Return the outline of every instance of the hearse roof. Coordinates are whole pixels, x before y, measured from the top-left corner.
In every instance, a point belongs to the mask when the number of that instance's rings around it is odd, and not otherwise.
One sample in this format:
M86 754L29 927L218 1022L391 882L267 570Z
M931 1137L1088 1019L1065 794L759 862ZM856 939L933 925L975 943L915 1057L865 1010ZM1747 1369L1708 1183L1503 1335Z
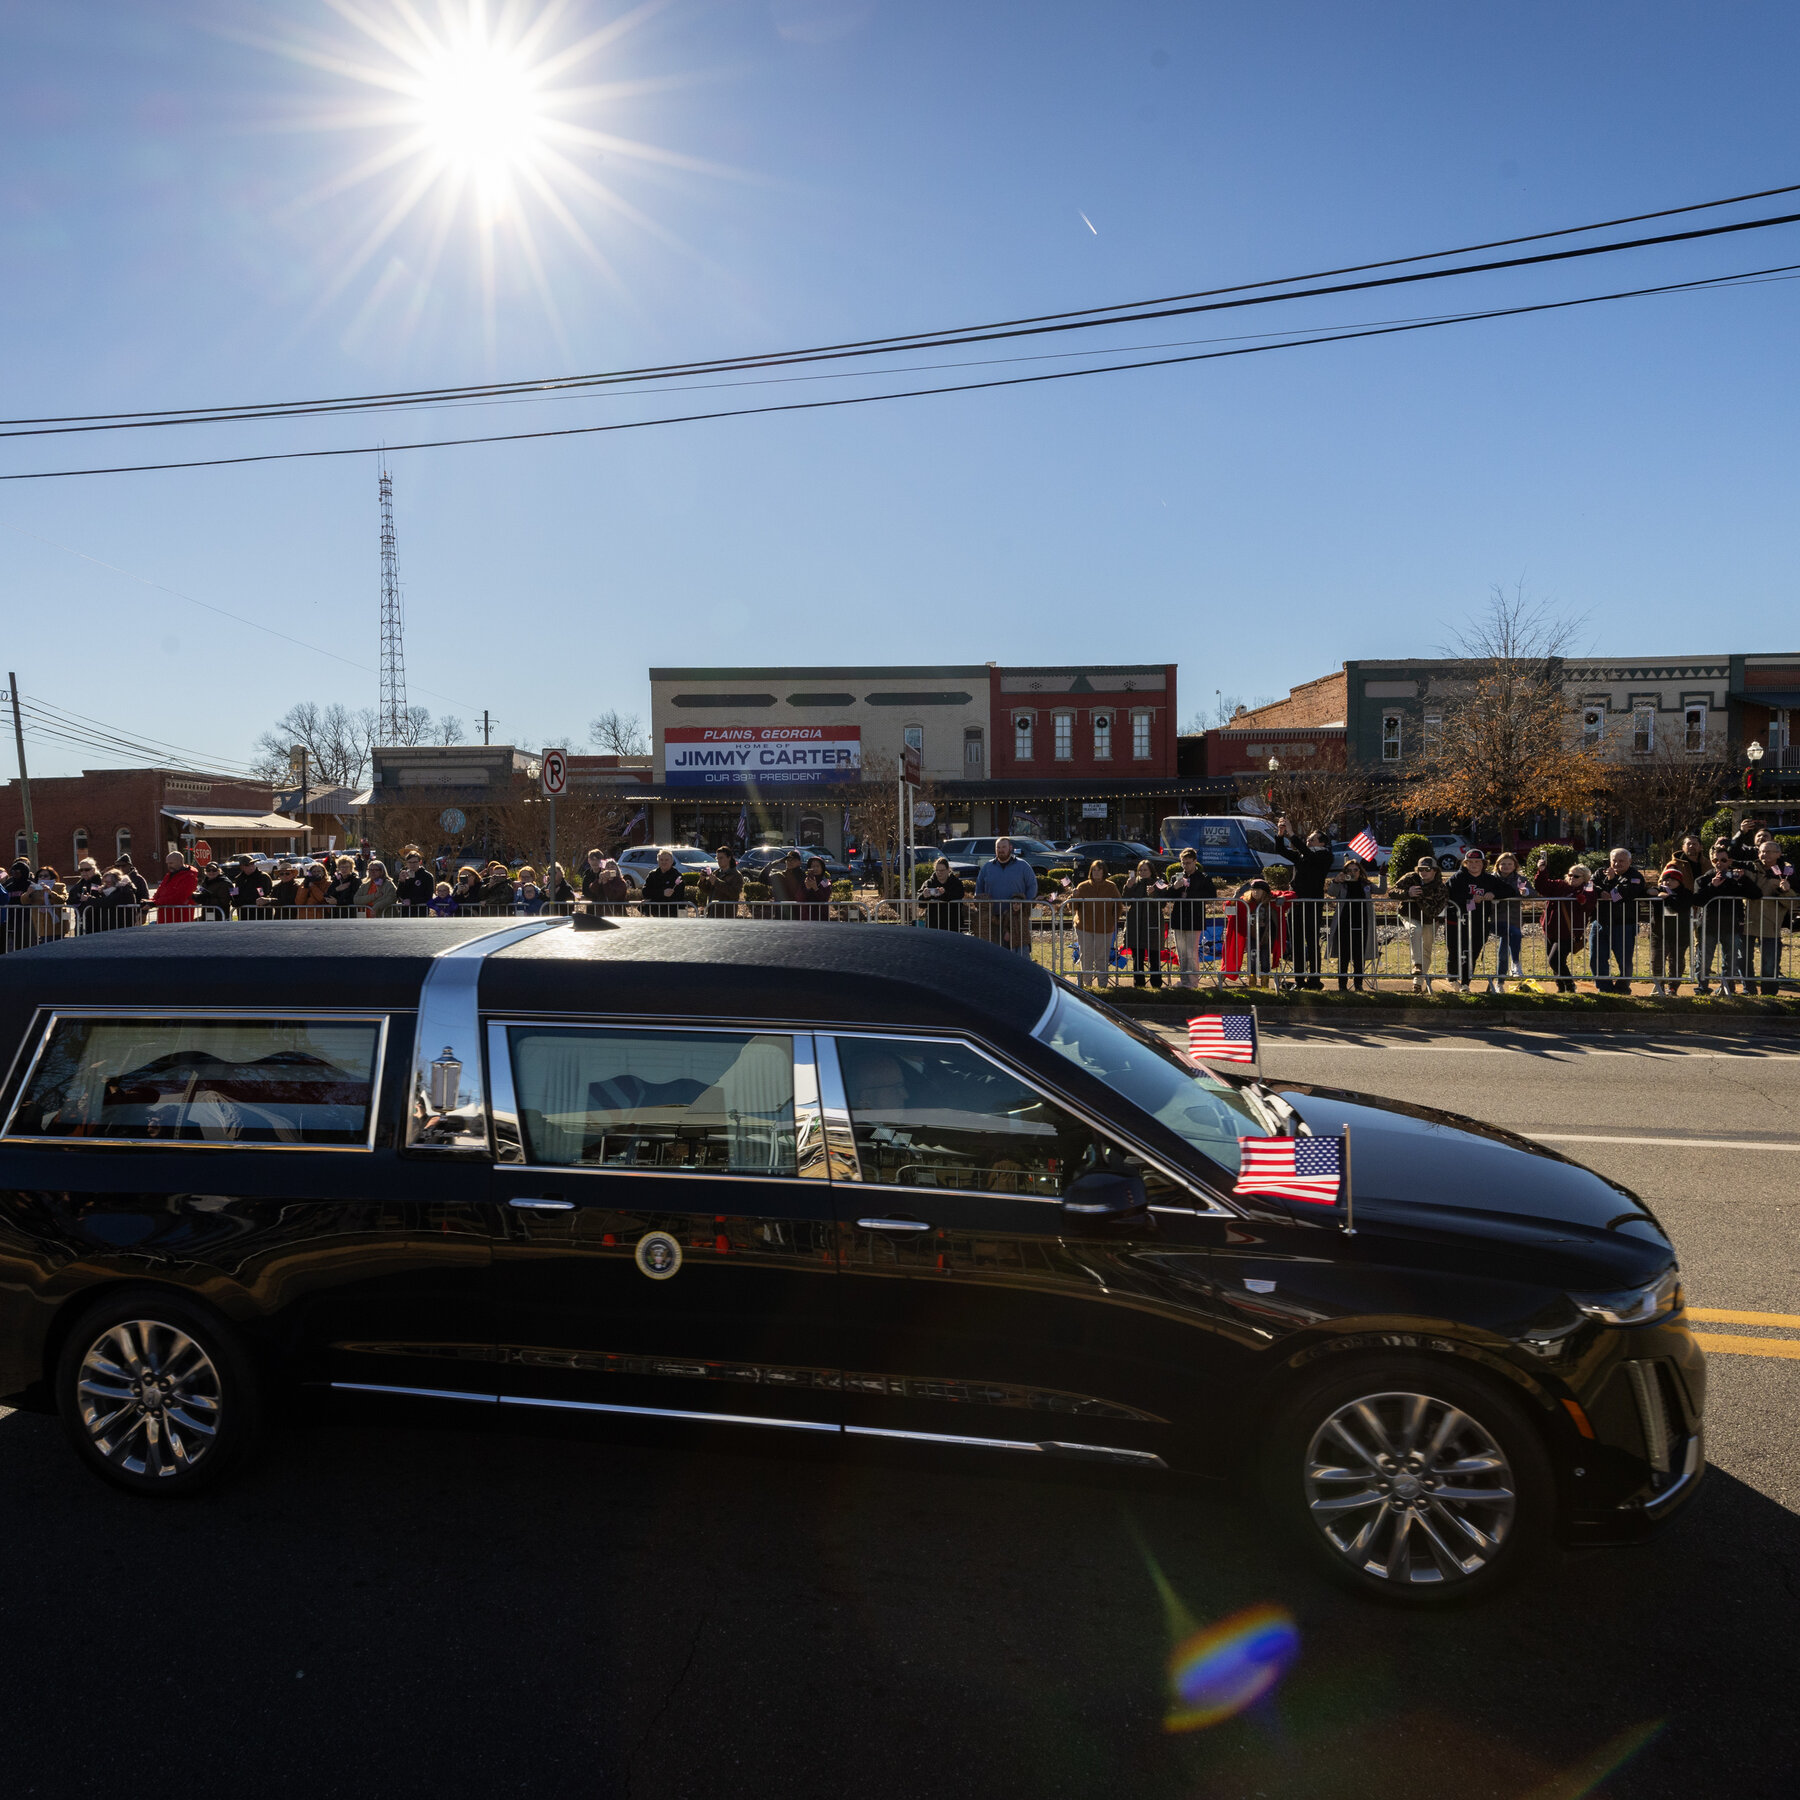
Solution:
M1045 1010L1053 985L1047 973L1022 957L958 934L885 925L832 925L792 922L633 919L600 930L560 924L490 954L481 967L480 1004L509 1012L608 1012L714 1018L736 1015L818 1022L942 1025L957 1019L995 1021L1028 1031ZM175 924L129 928L45 944L0 958L0 1012L13 1045L37 1006L413 1008L431 958L443 951L531 920L469 919L388 921L329 920Z

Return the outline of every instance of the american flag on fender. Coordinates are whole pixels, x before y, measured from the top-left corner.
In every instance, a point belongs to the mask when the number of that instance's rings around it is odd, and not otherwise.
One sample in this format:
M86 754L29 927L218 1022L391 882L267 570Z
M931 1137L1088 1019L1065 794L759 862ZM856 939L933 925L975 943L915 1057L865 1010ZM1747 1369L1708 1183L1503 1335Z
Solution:
M1189 1054L1197 1060L1229 1061L1254 1064L1257 1060L1258 1046L1256 1021L1253 1013L1196 1017L1189 1020Z
M1366 864L1372 864L1378 853L1379 848L1375 837L1365 829L1349 842L1349 850Z
M1343 1169L1343 1138L1307 1136L1275 1139L1239 1138L1241 1165L1234 1192L1240 1195L1263 1195L1334 1207L1340 1199Z

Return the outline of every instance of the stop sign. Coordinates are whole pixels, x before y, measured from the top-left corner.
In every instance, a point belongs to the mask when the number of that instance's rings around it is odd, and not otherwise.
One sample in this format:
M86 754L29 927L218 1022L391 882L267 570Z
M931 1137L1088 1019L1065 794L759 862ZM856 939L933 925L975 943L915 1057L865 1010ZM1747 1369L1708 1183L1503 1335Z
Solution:
M193 861L199 865L208 864L212 859L212 852L209 844L206 840L202 839L195 842L193 849Z

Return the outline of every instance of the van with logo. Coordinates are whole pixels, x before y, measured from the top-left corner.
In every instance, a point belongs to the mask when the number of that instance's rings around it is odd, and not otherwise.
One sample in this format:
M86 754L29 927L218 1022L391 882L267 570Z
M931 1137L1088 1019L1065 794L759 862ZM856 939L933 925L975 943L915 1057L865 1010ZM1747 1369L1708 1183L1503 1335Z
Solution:
M1244 880L1261 873L1265 867L1288 861L1279 852L1273 835L1266 823L1258 818L1238 815L1164 816L1160 828L1162 854L1171 859L1187 848L1196 849L1203 867L1217 879Z

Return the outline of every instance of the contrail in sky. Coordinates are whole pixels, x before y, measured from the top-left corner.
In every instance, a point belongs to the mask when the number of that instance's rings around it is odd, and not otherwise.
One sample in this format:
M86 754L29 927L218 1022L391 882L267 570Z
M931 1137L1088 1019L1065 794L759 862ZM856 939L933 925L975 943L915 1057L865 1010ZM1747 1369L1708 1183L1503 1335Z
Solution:
M1091 233L1097 236L1097 229L1093 224L1086 214L1078 210L1078 214L1087 226Z

